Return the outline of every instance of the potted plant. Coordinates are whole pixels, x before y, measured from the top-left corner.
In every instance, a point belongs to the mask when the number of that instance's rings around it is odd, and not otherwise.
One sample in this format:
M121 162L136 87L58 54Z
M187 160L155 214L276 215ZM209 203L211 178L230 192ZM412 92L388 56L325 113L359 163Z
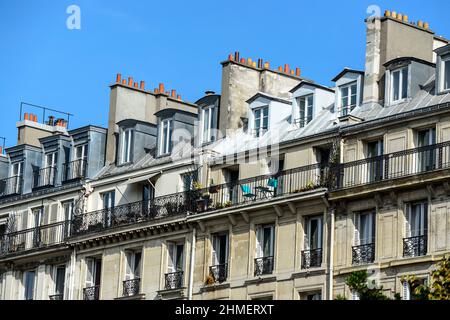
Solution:
M224 207L224 205L222 203L218 202L214 205L215 209L220 210L218 209L223 209Z
M223 204L225 205L223 206L227 208L232 206L232 202L231 201L227 201Z
M218 185L214 185L214 182L212 178L211 181L209 189L209 193L218 193L220 188Z

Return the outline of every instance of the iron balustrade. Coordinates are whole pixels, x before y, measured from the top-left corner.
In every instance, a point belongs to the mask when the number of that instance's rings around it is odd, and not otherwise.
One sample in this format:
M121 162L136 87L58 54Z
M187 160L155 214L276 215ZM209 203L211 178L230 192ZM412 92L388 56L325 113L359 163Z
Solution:
M106 229L160 219L186 214L192 211L194 207L190 192L179 193L158 197L151 200L141 201L117 206L74 216L71 225L72 230L71 234L74 236L98 232Z
M100 286L98 285L95 286L87 287L83 289L83 300L99 300Z
M375 259L375 243L369 243L371 244L366 244L352 247L352 264L356 265L373 263Z
M300 128L302 128L306 126L312 119L310 118L298 118L294 120L294 124L298 126Z
M64 300L64 295L62 294L53 294L55 295L50 295L49 298L49 300Z
M417 175L423 173L450 168L450 142L445 142L437 144L415 148L351 162L334 165L330 170L333 178L329 188L333 190L352 187L374 183L382 181Z
M45 168L34 170L33 175L33 189L37 188L55 186L56 179L57 173L57 169L55 166L51 166Z
M165 290L179 289L183 287L183 282L184 272L182 271L176 271L178 272L166 273L165 276Z
M422 256L426 255L427 251L427 236L425 235L420 235L422 236L417 236L405 238L403 240L403 256L406 257L413 257Z
M0 250L0 255L5 255L18 252L41 248L64 243L65 237L67 235L68 221L64 221L46 225L44 225L32 228L8 233L4 235Z
M254 137L258 137L262 136L268 131L267 127L260 127L262 128L254 129L252 130L252 134Z
M254 274L255 276L259 276L268 274L272 274L274 267L274 257L272 256L268 256L266 257L256 258L255 261L255 269Z
M209 267L209 273L212 278L213 278L215 282L221 283L225 281L227 281L226 280L228 276L228 264L226 263L222 264L220 264L212 266Z
M22 193L23 180L22 176L13 176L8 178L0 180L0 197L3 197L13 195L18 195Z
M123 296L134 296L139 294L140 288L140 278L134 278L136 279L131 279L123 281Z
M86 159L80 159L69 162L63 164L63 182L86 178L88 164Z
M301 254L301 268L304 269L308 269L312 267L320 267L322 264L322 250L320 247L319 249L307 250L302 251Z

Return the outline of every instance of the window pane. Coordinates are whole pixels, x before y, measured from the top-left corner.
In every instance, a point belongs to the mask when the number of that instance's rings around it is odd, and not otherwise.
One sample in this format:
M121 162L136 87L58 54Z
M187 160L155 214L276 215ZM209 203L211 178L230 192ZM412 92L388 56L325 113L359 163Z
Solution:
M343 87L345 88L341 88L341 101L342 107L346 107L348 104L348 92L349 88L347 87Z
M397 71L393 73L392 78L392 83L393 97L393 101L395 101L399 100L400 96L400 91L399 93L400 87L400 73L401 72Z
M63 294L64 292L65 274L65 267L58 267L56 271L55 291L55 294Z
M402 69L402 99L407 98L408 80L408 68L406 67Z
M446 60L444 66L444 89L450 89L450 60Z

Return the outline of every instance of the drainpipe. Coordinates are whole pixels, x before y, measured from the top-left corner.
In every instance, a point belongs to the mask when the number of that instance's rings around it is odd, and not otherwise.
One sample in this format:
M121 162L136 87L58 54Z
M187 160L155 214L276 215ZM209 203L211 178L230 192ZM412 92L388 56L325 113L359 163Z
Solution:
M330 212L330 242L329 249L329 262L328 275L329 273L328 282L329 280L328 287L328 300L333 300L333 272L334 250L334 232L335 214L335 210L333 207Z
M196 235L196 229L194 226L192 232L191 248L190 257L189 274L188 293L188 300L192 300L193 288L194 265L195 261L195 255Z
M74 287L75 279L75 272L76 254L76 246L74 246L72 256L71 254L70 279L69 296L69 300L73 300Z

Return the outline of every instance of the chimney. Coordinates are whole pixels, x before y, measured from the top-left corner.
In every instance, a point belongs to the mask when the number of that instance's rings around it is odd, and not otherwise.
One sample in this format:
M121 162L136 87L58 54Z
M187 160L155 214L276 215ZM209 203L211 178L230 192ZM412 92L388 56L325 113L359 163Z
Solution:
M300 77L300 68L297 67L295 71L295 75L298 77Z
M140 89L145 90L145 82L144 81L140 81Z
M240 63L245 64L245 60L246 62L245 58L241 58L240 61Z
M263 61L260 57L258 60L258 68L262 69L263 67Z
M287 64L285 64L284 68L284 72L287 73L289 73L289 65Z
M159 83L159 87L158 92L162 94L163 94L165 90L164 89L164 83Z
M283 72L283 67L281 66L279 66L278 69L279 72Z
M133 84L134 88L138 88L139 87L137 82L134 82L134 86Z
M29 120L29 116L28 113L24 113L24 120Z
M126 79L123 79L122 82L123 85L126 85L127 82Z
M128 86L130 86L130 88L133 84L133 78L132 77L128 77Z
M236 51L234 57L234 59L237 63L240 59L240 55L239 51Z
M177 95L177 99L181 101L181 95Z
M172 98L176 98L176 90L172 89L171 92L171 96Z
M120 83L121 81L121 75L119 72L116 76L116 83Z
M265 62L264 64L264 68L266 69L270 69L270 63L269 62Z
M207 96L216 94L215 93L215 91L210 90L206 90L208 91L205 91L205 95Z

